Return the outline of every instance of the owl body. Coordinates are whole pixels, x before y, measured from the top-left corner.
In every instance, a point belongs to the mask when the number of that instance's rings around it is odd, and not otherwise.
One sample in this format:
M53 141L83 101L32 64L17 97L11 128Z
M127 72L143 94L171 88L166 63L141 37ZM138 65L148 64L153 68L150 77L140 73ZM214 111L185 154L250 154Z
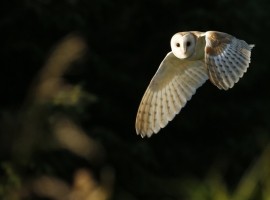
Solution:
M226 90L233 87L243 75L249 66L250 61L251 51L254 45L249 45L244 41L236 38L226 33L211 31L205 32L191 31L189 32L180 32L173 35L170 42L172 51L168 53L160 65L157 71L146 90L139 107L136 119L136 132L143 137L146 136L150 137L153 133L157 133L162 128L178 114L195 92L197 88L201 86L209 78L211 82L220 89Z
M191 60L200 60L204 58L205 53L204 49L206 42L204 38L203 36L202 38L202 32L193 31L191 32L196 38L196 46L193 54L190 59Z

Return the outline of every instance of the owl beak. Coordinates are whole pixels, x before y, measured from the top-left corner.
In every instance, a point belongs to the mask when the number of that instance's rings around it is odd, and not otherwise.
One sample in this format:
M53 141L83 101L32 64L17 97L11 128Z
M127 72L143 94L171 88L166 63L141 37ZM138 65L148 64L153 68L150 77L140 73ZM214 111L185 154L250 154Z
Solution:
M184 54L186 53L187 49L186 45L182 45L183 50L182 48L182 50Z

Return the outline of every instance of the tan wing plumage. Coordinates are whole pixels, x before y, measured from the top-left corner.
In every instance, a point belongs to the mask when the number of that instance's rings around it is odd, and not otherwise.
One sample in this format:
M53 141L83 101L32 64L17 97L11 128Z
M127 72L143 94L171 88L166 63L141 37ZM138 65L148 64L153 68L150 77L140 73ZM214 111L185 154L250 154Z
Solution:
M172 120L176 114L178 114L181 109L191 97L195 93L196 89L204 83L208 78L207 71L204 64L204 60L191 61L185 60L181 60L175 57L171 51L167 55L160 65L160 66L150 83L143 97L139 107L136 119L136 130L138 135L139 133L142 137L146 136L150 137L153 133L157 133L160 129L166 126L168 122Z
M205 62L207 67L210 80L215 85L220 89L226 90L233 87L235 83L237 83L242 76L246 72L250 62L251 50L255 45L249 45L244 41L236 38L228 34L214 31L209 31L205 33L206 46L205 49Z

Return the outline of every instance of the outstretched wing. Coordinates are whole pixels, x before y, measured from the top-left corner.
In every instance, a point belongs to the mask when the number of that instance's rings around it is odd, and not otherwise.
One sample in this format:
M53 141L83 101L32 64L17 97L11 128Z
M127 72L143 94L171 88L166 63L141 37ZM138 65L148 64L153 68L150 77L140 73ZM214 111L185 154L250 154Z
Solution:
M146 136L150 137L153 133L157 133L160 129L166 126L168 122L172 120L176 114L178 114L181 109L191 97L195 93L196 89L204 83L208 78L207 71L203 60L191 61L178 59L171 51L167 55L160 65L156 73L152 79L141 101L138 111L136 119L136 130L138 135L139 133L142 137Z
M214 31L209 31L205 33L206 46L205 47L205 62L207 67L210 80L215 85L220 89L226 90L233 87L235 83L237 83L242 76L246 72L250 62L251 50L255 45L249 45L244 41L236 38L228 34Z

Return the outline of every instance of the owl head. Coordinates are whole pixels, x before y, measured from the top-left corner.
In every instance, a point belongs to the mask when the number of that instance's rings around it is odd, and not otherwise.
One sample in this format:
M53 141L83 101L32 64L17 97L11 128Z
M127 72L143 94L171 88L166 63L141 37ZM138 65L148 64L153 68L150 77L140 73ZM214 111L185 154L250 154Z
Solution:
M183 32L179 33L176 33L171 39L171 48L173 53L176 57L180 59L184 59L192 56L195 51L196 42L196 38L195 35L189 32Z

